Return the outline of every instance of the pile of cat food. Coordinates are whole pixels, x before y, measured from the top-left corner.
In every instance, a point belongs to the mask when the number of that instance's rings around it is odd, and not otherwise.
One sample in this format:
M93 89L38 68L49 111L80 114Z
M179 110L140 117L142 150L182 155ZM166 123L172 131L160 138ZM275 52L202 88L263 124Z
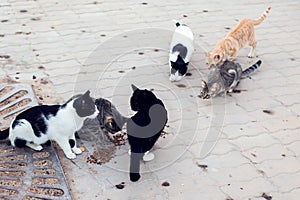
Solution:
M166 137L168 134L165 129L171 127L169 125L165 125L165 128L161 133L160 137L165 138L166 138Z
M94 150L93 154L88 156L86 160L87 163L100 165L106 163L110 161L114 155L116 150L115 146L110 146L106 148L100 147L99 147Z
M127 139L127 133L123 131L120 131L114 134L107 132L109 131L104 130L105 135L107 136L109 140L115 144L117 146L124 145Z

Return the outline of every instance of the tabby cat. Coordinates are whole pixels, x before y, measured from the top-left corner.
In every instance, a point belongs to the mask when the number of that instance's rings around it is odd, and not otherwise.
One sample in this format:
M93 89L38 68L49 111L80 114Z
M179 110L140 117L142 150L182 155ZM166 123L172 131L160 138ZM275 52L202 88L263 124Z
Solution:
M102 98L98 98L97 100L96 98L95 104L97 107L99 111L97 118L99 122L101 128L111 141L115 143L117 145L125 144L126 134L122 129L123 125L127 122L128 118L124 117L110 101L106 99Z
M168 119L167 118L167 111L164 106L163 102L154 95L154 93L146 89L142 90L137 88L136 86L132 85L133 93L130 99L131 110L138 112L128 120L127 124L127 128L128 140L130 147L130 180L134 182L139 180L140 176L140 161L143 157L151 155L151 159L153 159L154 155L150 153L150 155L146 152L150 151L160 136Z
M262 64L261 60L259 60L253 65L243 71L242 70L241 65L232 61L226 61L221 65L212 67L210 70L208 77L208 81L206 82L202 79L201 88L202 86L201 91L199 97L204 99L208 99L216 96L223 93L224 94L227 92L232 92L237 86L241 78L244 78L255 71Z
M75 132L81 128L85 119L88 118L94 118L97 116L98 112L93 100L90 96L90 92L88 90L86 93L61 105L41 105L30 108L16 116L11 123L9 128L3 131L0 131L0 139L5 139L8 137L13 147L22 147L27 146L37 151L41 151L44 148L40 145L47 143L51 140L55 141L62 149L67 158L71 159L75 159L77 154L81 154L82 152L76 145Z
M193 41L193 34L191 30L187 25L178 23L177 21L176 26L176 28L170 45L169 60L170 72L170 76L169 80L174 81L180 81L187 71L189 62L191 58L192 54L194 50Z
M239 50L247 44L251 47L250 54L249 52L248 57L252 58L254 57L256 45L257 43L255 39L254 30L254 26L259 24L265 19L271 8L272 7L268 7L265 11L259 18L254 20L250 19L244 19L237 24L237 26L232 29L221 41L219 41L213 51L208 53L207 52L209 68L212 64L218 65L222 63L222 62L226 60L233 61L233 60L236 56Z

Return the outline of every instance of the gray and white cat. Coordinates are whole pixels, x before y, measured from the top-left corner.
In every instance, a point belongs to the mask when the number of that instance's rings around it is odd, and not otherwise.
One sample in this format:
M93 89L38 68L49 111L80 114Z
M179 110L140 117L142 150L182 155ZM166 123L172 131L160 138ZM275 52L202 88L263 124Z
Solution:
M170 78L168 78L172 81L180 81L185 74L186 74L191 57L194 50L193 39L193 34L191 30L187 25L178 23L177 21L176 26L176 27L170 46L169 58L170 74Z
M199 97L203 99L208 99L216 96L220 94L224 94L228 92L232 92L237 86L240 80L241 79L246 77L250 74L252 73L261 65L262 61L260 60L258 61L253 65L242 71L241 64L226 60L222 65L218 66L213 66L210 70L208 77L208 81L206 82L202 79L201 85L201 89Z
M90 92L88 90L86 93L69 101L62 105L41 105L33 107L21 113L15 117L11 123L9 128L3 131L0 131L0 139L5 139L8 137L13 147L22 147L27 146L37 151L40 151L44 148L40 145L47 143L51 140L55 141L60 146L67 158L71 159L75 159L77 154L81 154L82 152L76 145L75 132L79 130L83 125L84 120L87 118L94 118L98 115L98 111L93 100L90 96Z

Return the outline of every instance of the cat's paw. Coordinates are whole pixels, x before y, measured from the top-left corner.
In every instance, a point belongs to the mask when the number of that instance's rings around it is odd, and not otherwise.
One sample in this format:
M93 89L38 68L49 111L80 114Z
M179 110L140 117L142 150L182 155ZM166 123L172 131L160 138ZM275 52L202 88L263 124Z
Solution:
M147 162L150 161L151 161L155 158L154 154L148 151L146 152L145 153L143 157L143 161Z
M68 153L67 155L66 153L66 157L70 159L75 159L76 158L76 154L72 153Z
M40 145L31 143L26 143L26 147L27 146L31 148L36 151L40 151L44 148Z
M135 182L139 180L140 178L141 177L139 173L130 173L130 180L133 182Z
M82 150L76 147L75 147L71 149L73 150L72 151L76 154L79 155L77 154L82 154Z
M249 53L247 57L250 58L254 58L255 57L254 54L250 53Z
M34 150L39 151L40 151L44 148L40 145L37 145L34 149Z

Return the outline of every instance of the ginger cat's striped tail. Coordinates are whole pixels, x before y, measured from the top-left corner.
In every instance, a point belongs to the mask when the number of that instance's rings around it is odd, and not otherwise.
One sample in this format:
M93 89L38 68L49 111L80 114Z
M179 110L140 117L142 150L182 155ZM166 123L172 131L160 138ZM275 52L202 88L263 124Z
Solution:
M259 25L266 17L269 12L270 12L271 8L272 7L268 7L260 17L254 20L252 20L254 25Z
M242 78L249 76L249 74L253 73L255 70L259 68L262 62L260 59L259 61L258 61L254 64L246 69L242 71L242 76L241 74Z

